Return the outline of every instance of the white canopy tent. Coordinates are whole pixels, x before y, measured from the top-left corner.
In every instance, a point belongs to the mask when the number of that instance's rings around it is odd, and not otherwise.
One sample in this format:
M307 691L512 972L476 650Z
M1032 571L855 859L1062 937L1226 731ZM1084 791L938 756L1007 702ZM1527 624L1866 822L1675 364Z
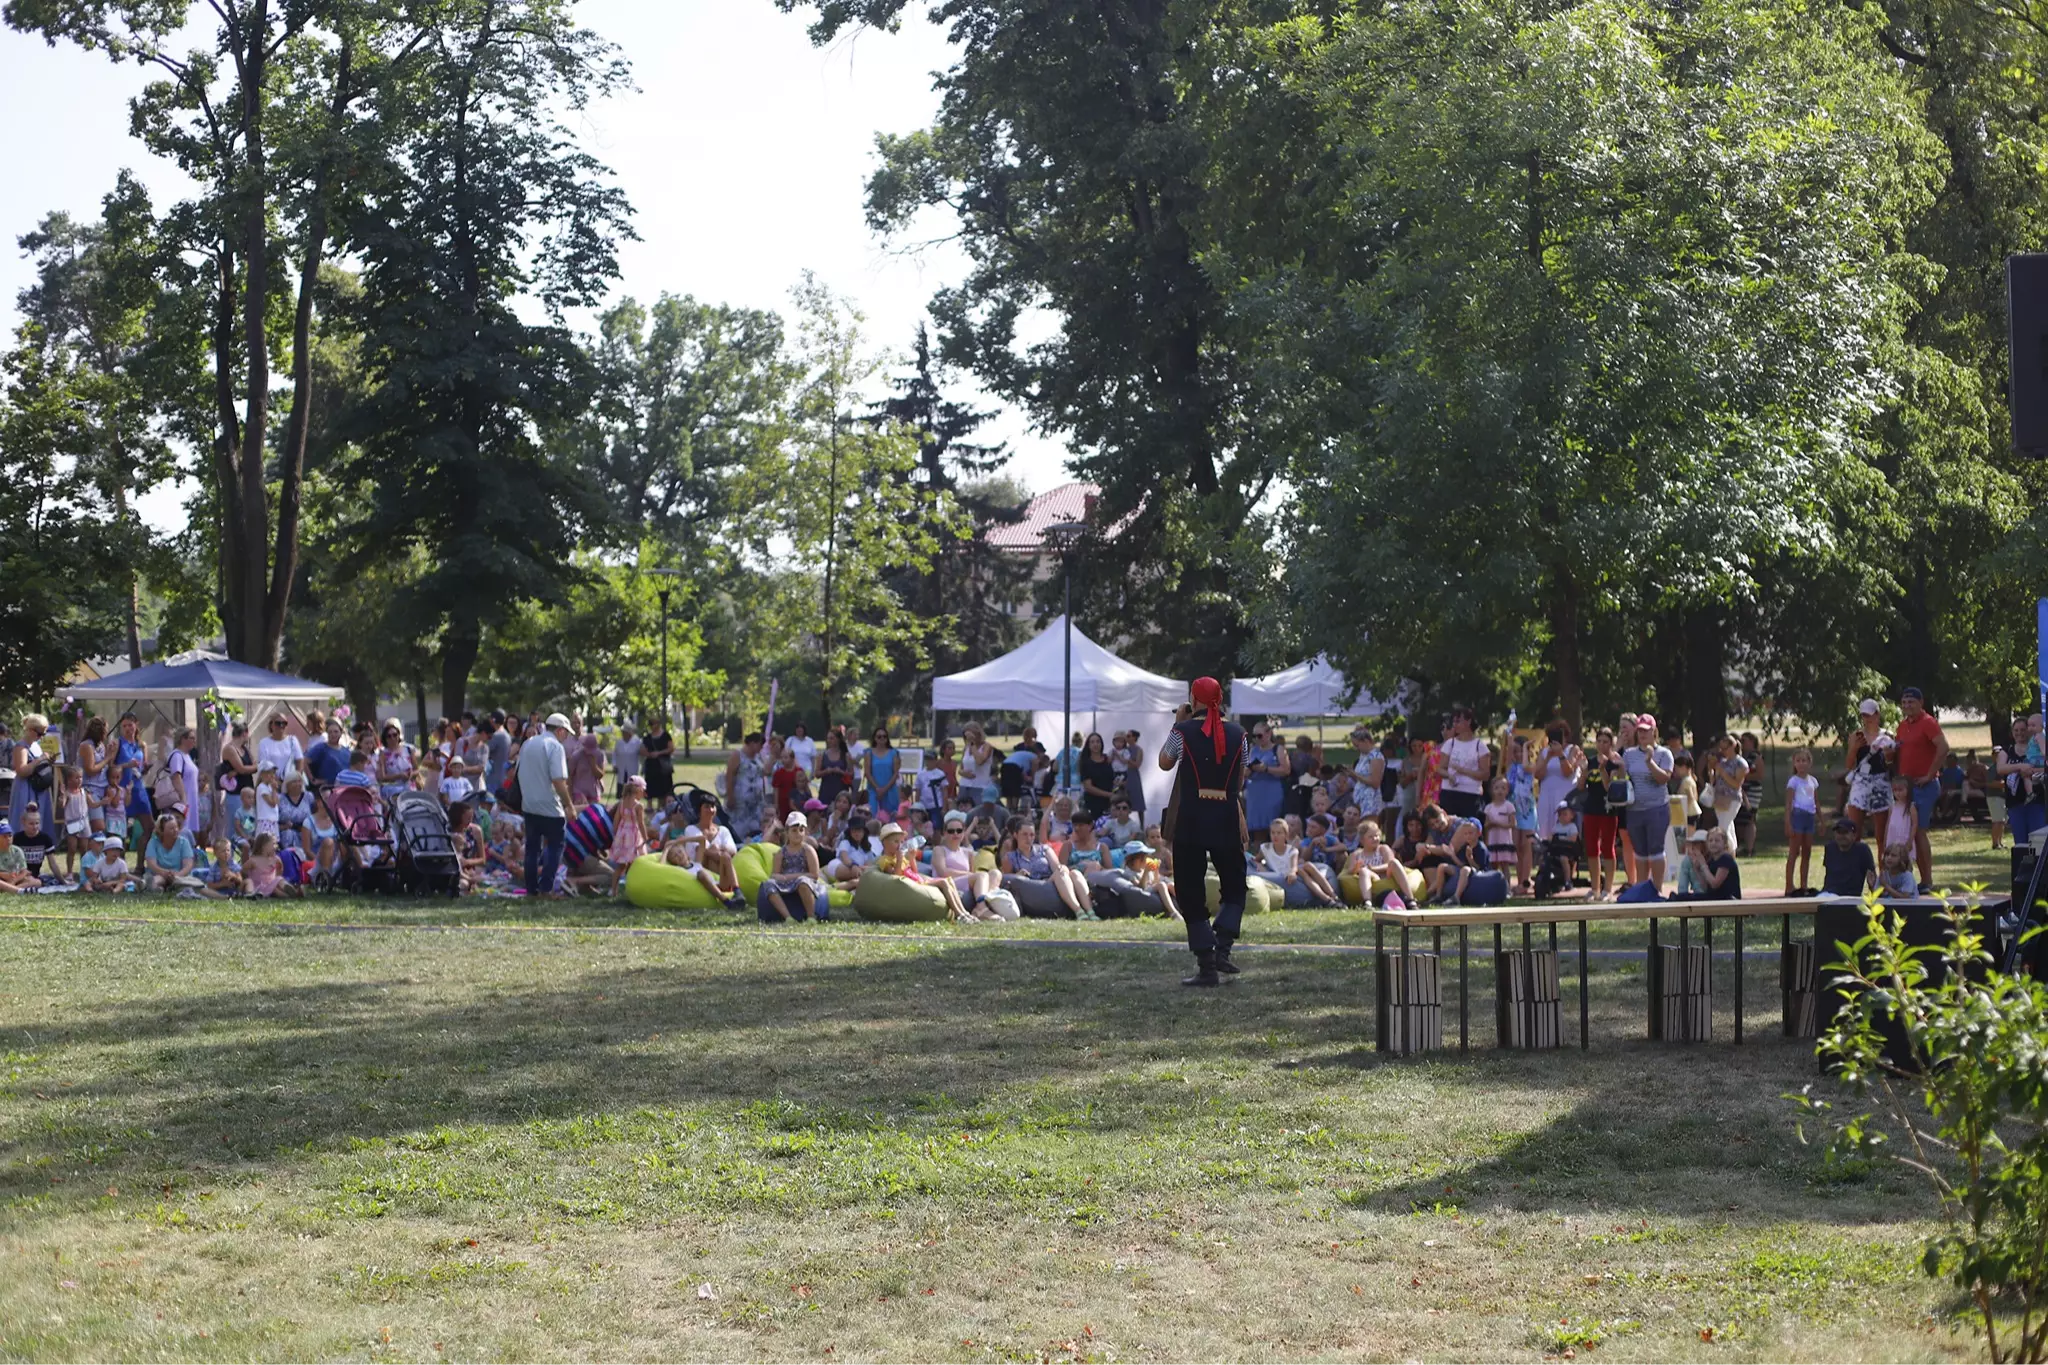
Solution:
M1154 760L1178 706L1187 699L1187 684L1157 675L1126 662L1076 629L1072 633L1071 721L1081 733L1136 730L1146 754L1142 783L1148 812L1155 818L1165 808L1172 775L1157 768ZM1053 618L1037 636L1011 652L972 669L933 680L934 711L1031 711L1040 734L1055 737L1046 747L1057 755L1065 739L1061 732L1066 681L1067 622L1064 616Z
M1315 716L1379 714L1389 709L1391 705L1362 691L1353 699L1351 685L1324 654L1263 677L1235 678L1231 682L1229 708L1233 714Z

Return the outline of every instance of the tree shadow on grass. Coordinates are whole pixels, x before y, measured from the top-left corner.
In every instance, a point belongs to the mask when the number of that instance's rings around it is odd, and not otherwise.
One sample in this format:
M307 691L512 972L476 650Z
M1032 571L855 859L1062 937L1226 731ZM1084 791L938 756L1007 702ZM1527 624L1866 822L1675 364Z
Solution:
M1218 1097L1188 1075L1252 1076L1291 1057L1310 1075L1285 1082L1285 1094L1228 1100L1250 1122L1282 1127L1328 1092L1355 1108L1356 1088L1390 1088L1392 1110L1355 1119L1397 1147L1441 1105L1447 1130L1487 1126L1485 1104L1499 1094L1556 1116L1514 1133L1469 1132L1460 1146L1487 1156L1345 1200L1397 1213L1443 1200L1443 1185L1506 1208L1623 1205L1685 1215L1713 1212L1724 1186L1798 1191L1789 1109L1775 1099L1794 1069L1784 1049L1685 1051L1621 1044L1592 1055L1476 1054L1470 1061L1388 1062L1369 1052L1371 963L1357 958L1261 958L1242 984L1212 993L1180 989L1181 954L1048 949L1027 954L997 943L946 946L796 944L785 961L757 939L656 948L662 964L605 967L587 942L473 941L450 963L435 962L435 940L409 940L334 969L333 979L143 996L85 1008L54 1026L0 1031L0 1044L43 1059L14 1089L19 1117L0 1157L0 1195L84 1203L100 1185L178 1168L264 1165L400 1133L703 1106L730 1111L768 1100L812 1122L955 1127L1047 1121L1111 1136L1167 1131L1218 1118ZM297 952L308 934L264 934L253 952ZM90 1166L88 1177L54 1185L50 1176Z

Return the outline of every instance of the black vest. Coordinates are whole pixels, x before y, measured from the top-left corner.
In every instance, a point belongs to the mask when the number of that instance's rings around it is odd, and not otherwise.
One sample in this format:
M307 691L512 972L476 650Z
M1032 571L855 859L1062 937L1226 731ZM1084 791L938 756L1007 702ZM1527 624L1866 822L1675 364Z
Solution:
M1204 732L1202 718L1190 718L1173 726L1181 739L1182 755L1175 774L1179 798L1177 832L1184 830L1204 838L1226 837L1235 843L1239 833L1239 813L1244 775L1241 760L1245 732L1235 723L1224 722L1224 758L1217 759L1214 740Z

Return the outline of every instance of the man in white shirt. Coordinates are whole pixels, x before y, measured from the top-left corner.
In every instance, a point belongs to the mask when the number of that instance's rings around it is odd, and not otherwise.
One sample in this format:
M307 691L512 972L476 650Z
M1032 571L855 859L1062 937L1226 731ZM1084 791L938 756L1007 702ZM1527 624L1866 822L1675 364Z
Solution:
M1492 773L1491 755L1485 742L1475 735L1474 714L1468 707L1458 707L1451 714L1452 736L1445 743L1446 772L1439 798L1440 807L1453 818L1480 819L1485 802L1484 791Z
M572 804L567 775L564 740L572 731L568 718L559 712L547 716L544 732L528 737L521 747L516 766L520 802L527 829L525 845L524 879L527 896L553 894L563 849L567 813Z

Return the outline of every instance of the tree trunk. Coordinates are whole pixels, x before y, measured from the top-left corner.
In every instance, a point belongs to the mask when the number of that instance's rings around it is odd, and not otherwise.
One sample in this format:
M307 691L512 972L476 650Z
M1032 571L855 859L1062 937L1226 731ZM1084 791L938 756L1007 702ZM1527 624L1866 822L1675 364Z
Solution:
M1583 737L1584 709L1582 662L1579 635L1579 593L1570 571L1560 565L1554 572L1554 580L1549 598L1552 663L1557 686L1559 710L1576 743Z
M364 675L344 676L344 692L352 712L350 721L344 728L352 735L355 724L368 722L375 729L378 721L380 690L376 683Z
M423 680L416 676L414 680L414 693L420 741L423 747L427 744L430 734L430 726Z
M324 159L308 208L295 311L293 336L292 401L280 460L278 513L269 589L263 614L264 648L269 658L281 658L282 637L298 563L301 491L313 393L311 370L311 327L314 311L314 296L328 238L328 199L332 166ZM337 128L351 100L352 42L343 34L330 117Z
M827 512L829 517L827 548L823 588L823 630L824 650L820 682L822 715L825 729L828 733L833 725L832 673L834 649L834 598L836 563L836 536L839 511L838 471L839 451L837 391L835 386L828 480Z
M228 641L231 658L273 669L278 659L269 644L266 616L269 525L265 454L268 433L270 372L267 333L270 263L267 146L263 119L270 37L269 0L255 0L241 52L237 53L244 162L241 187L240 248L245 274L242 296L242 346L247 366L237 473L240 494L241 554L233 569L243 604L240 638Z
M480 651L480 624L473 613L451 618L443 643L442 662L442 714L451 717L459 716L464 708L469 677Z
M246 556L242 533L241 488L236 472L235 453L241 442L241 422L236 410L234 325L238 294L234 253L223 242L216 260L216 287L211 340L214 364L214 397L218 430L214 442L214 481L219 503L215 510L220 530L218 569L220 612L225 638L232 654L243 637L244 622L257 607L244 598L244 581L237 568Z
M1687 645L1686 668L1687 712L1694 748L1700 748L1726 733L1728 720L1725 678L1725 626L1718 605L1691 609L1687 616L1686 631Z
M130 666L133 670L143 667L139 631L140 600L139 595L139 574L132 566L127 573L127 602L125 614L125 633ZM126 479L114 482L113 493L117 520L125 528L129 526L131 514L128 503Z

